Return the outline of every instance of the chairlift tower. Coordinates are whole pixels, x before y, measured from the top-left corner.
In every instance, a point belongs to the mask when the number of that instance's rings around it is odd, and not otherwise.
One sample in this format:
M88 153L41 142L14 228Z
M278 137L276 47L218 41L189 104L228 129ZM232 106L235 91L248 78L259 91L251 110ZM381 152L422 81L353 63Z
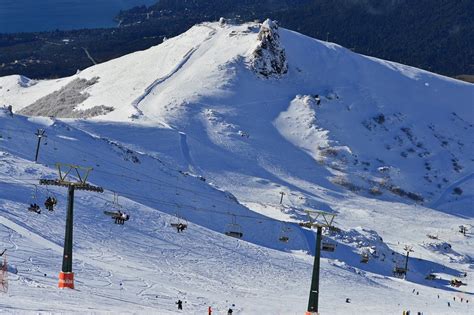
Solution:
M405 277L406 277L408 269L408 261L410 252L414 252L413 247L414 246L406 245L404 247L404 251L406 251L405 269Z
M57 179L40 179L40 185L51 185L64 187L68 187L68 204L66 222L65 236L63 257L62 266L62 270L59 275L59 279L58 288L69 288L74 289L74 274L72 270L73 231L73 220L74 194L75 190L81 190L103 193L103 188L98 186L94 186L88 183L87 180L92 168L68 164L56 163L59 175ZM75 175L77 179L70 178Z
M315 227L317 228L317 233L315 254L313 268L311 286L309 297L308 305L306 315L314 315L318 314L319 304L319 285L320 265L321 247L322 233L322 229L326 227L329 228L333 227L333 222L336 215L329 213L321 211L316 211L306 210L307 216L308 214L309 222L304 223L304 226ZM323 220L316 221L321 218Z
M35 134L38 138L37 146L36 150L35 159L35 163L37 163L39 152L39 151L41 140L44 137L48 137L45 134L45 130L43 129L38 129L36 133Z

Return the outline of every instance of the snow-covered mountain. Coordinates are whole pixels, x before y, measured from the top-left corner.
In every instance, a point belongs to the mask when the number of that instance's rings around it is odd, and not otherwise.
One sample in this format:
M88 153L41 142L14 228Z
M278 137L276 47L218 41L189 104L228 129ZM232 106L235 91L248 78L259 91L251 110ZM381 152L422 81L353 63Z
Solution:
M68 78L35 81L21 76L0 77L0 104L13 105L14 115L0 114L0 208L0 247L8 247L18 274L12 279L9 299L0 305L8 309L76 311L84 298L89 311L174 312L176 298L185 298L192 313L203 313L210 304L220 313L234 303L238 313L255 314L272 311L281 314L301 313L306 309L314 248L313 232L296 224L306 219L304 210L323 210L336 214L337 234L325 235L338 245L336 252L322 255L321 311L326 314L375 313L396 314L408 309L440 314L474 311L469 303L445 303L455 295L467 300L472 294L473 243L472 238L474 193L474 86L410 67L357 54L335 44L323 42L278 27L274 21L232 25L221 19L220 23L203 23L161 45L85 69ZM58 212L35 216L25 210L39 177L53 177L55 162L94 166L90 181L107 189L104 196L82 193L77 200L75 235L76 266L79 291L69 292L55 290L56 274L60 268L65 208L64 190L48 188L61 199ZM113 200L112 191L117 192L132 218L125 226L116 226L102 213L104 202ZM406 282L392 277L392 267L403 262L404 244L414 248ZM37 128L46 128L47 144L40 148L40 164L32 163L37 138L33 135ZM179 235L170 226L175 214L188 220L191 228ZM243 229L243 240L230 239L222 233L234 222ZM448 281L467 271L468 287L451 288ZM49 304L37 297L63 298L64 302ZM457 232L459 224L469 227L467 237ZM370 253L369 264L359 262L362 253ZM431 272L442 278L431 282L424 277ZM291 239L288 243L278 241L283 234ZM38 195L44 196L49 192L40 186ZM412 294L413 287L422 295ZM27 306L24 299L35 302Z

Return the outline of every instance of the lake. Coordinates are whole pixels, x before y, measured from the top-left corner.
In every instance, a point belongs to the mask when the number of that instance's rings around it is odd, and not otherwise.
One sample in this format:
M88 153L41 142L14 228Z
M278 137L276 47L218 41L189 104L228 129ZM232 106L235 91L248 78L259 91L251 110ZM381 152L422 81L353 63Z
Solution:
M150 5L157 2L157 0L0 0L0 33L47 31L59 29L64 30L88 28L112 27L117 26L113 19L121 9L126 9L140 5Z

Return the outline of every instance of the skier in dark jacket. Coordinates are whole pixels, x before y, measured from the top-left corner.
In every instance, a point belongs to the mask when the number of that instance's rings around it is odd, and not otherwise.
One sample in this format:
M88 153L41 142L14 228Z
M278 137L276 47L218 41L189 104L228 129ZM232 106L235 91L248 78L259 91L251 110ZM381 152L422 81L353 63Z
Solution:
M178 299L178 301L176 303L178 307L178 310L182 310L183 309L182 306L182 301Z
M230 315L234 314L233 313L233 311L230 307L227 314Z

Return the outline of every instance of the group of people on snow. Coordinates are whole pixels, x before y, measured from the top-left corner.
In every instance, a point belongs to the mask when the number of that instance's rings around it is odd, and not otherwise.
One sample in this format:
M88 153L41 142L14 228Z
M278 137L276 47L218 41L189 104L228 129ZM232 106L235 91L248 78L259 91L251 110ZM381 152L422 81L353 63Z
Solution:
M183 301L179 299L178 300L175 304L177 305L178 309L179 310L183 310ZM227 312L227 315L233 315L233 311L234 312L232 308L229 308ZM212 313L213 311L211 306L209 306L208 309L208 315L212 315ZM234 304L231 306L235 306Z

